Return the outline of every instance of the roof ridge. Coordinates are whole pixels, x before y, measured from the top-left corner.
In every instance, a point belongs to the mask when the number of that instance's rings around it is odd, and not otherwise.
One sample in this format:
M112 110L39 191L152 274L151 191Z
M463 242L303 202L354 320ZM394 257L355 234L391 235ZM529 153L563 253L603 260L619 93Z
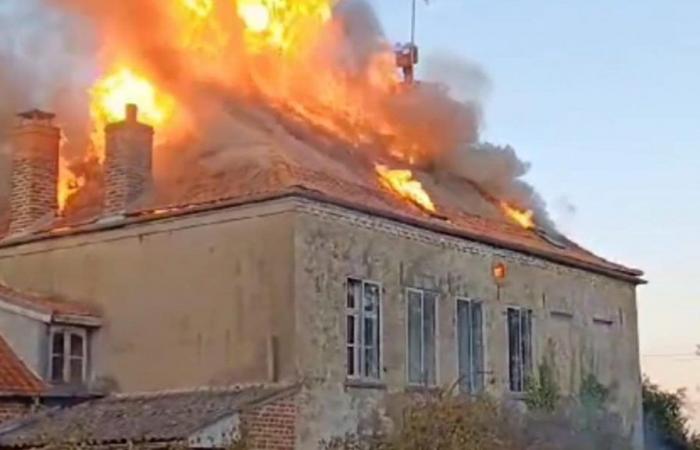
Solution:
M168 396L209 393L213 394L222 393L236 393L256 389L271 389L278 388L282 390L289 388L295 385L288 383L242 383L238 384L217 386L200 386L181 388L165 389L161 390L115 393L103 399L125 400L129 399L145 399Z

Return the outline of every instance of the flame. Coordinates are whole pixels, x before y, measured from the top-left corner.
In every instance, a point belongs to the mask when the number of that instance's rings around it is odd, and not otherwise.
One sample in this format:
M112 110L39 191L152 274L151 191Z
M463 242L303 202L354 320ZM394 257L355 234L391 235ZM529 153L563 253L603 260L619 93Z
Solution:
M413 173L409 170L392 170L383 165L377 164L375 168L380 177L380 181L388 188L403 198L408 200L429 212L435 212L436 208L430 196L424 189L421 183L413 178Z
M526 229L535 229L536 225L534 221L534 211L530 210L523 210L512 206L505 201L501 201L500 204L501 208L507 216L515 222L522 227Z
M160 15L153 20L153 43L167 43L161 53L144 44L142 36L127 23L116 27L96 27L104 43L99 60L104 74L89 91L93 135L90 155L101 164L104 160L104 127L111 122L123 120L126 103L135 103L139 108L139 120L154 127L158 140L174 145L183 134L180 118L189 118L204 98L202 92L221 98L246 98L265 105L280 115L311 125L352 146L383 151L410 164L418 163L448 147L443 137L435 131L436 117L428 115L429 121L416 112L416 105L425 94L402 83L391 44L382 41L361 57L351 57L348 65L343 56L348 54L346 28L332 16L336 0L176 0L150 3L149 12ZM429 211L436 211L433 202L410 171L394 171L378 166L377 171L386 185L399 194ZM61 178L61 202L83 183L65 169Z
M86 181L84 176L78 176L70 169L68 161L64 158L60 158L59 167L58 196L58 204L59 212L63 212L69 199L84 186Z
M267 48L286 51L300 46L305 36L310 36L309 31L318 29L332 18L332 6L330 0L237 0L237 11L245 26L245 37L250 49L254 52L260 52Z
M157 88L150 80L127 67L120 67L112 71L96 82L90 91L91 103L90 108L93 124L95 131L93 135L93 148L100 163L104 161L104 129L107 124L124 120L126 105L131 104L137 105L139 109L139 121L158 128L164 125L173 115L175 107L174 99Z
M181 0L184 7L201 18L206 18L210 16L214 8L213 0Z

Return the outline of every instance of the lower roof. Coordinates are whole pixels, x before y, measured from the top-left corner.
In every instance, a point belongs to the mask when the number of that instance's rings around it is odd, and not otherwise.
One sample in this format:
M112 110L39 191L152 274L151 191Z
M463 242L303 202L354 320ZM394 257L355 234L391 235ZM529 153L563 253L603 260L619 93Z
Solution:
M125 443L181 442L192 435L224 418L249 408L253 408L275 400L292 396L298 391L298 386L252 386L203 389L187 391L171 391L133 394L119 394L81 403L76 406L39 413L11 424L0 430L0 447L14 447L19 448L66 444L77 442L92 445L103 445Z
M46 387L39 377L32 372L28 367L12 349L1 334L0 337L0 396L19 396L36 397L46 390Z

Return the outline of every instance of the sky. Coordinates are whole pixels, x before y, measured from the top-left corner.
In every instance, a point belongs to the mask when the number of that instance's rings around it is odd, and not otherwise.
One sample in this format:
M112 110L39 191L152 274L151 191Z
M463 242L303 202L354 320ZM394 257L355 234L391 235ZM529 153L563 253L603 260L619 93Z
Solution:
M700 430L700 357L693 355L700 340L700 269L693 264L700 251L700 4L697 0L556 0L431 0L428 5L418 0L417 40L426 61L434 54L478 65L491 81L484 99L483 139L512 146L533 166L527 178L547 200L551 214L566 234L600 255L644 270L649 284L638 290L640 341L643 372L666 388L687 388L691 407L696 406L694 426ZM373 0L387 34L392 41L408 40L410 33L411 0ZM431 73L430 67L421 67L421 73Z

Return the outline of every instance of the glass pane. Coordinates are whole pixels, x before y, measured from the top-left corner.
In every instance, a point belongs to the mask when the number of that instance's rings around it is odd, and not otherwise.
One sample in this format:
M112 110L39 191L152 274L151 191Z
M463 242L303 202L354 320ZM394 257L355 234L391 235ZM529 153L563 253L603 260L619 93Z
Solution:
M481 302L473 302L471 305L471 337L472 345L471 364L473 372L472 385L474 394L483 391L484 385L484 360L483 337L483 308Z
M70 355L73 357L83 357L84 355L83 337L77 334L70 334Z
M430 385L436 384L436 310L437 296L432 293L424 293L424 324L423 328L424 350L424 368L425 382Z
M355 308L359 299L360 299L360 295L362 287L362 282L358 280L353 279L349 279L347 289L347 308L351 309Z
M518 392L522 391L521 366L521 355L522 349L521 345L520 318L520 311L516 309L508 309L508 316L507 320L508 332L509 369L510 391Z
M378 285L371 283L365 283L364 288L364 308L365 312L373 314L377 314L378 313L380 293L380 289Z
M522 350L522 371L523 383L529 378L532 373L532 310L523 310L521 316Z
M346 352L347 354L347 358L346 362L347 366L347 375L352 376L356 375L355 368L356 367L355 362L355 347L351 346L347 346Z
M83 383L83 358L71 358L70 363L70 382L76 384Z
M346 319L346 335L347 333L346 340L347 344L356 344L356 317L353 315L348 315Z
M64 337L63 333L54 333L52 336L52 346L51 351L52 355L64 355Z
M56 355L51 358L51 371L50 378L53 383L60 383L64 382L63 370L64 368L64 359L62 355Z
M378 379L379 377L379 369L378 354L374 347L365 347L365 359L364 376L369 378Z
M376 332L375 321L376 320L370 317L364 317L363 330L364 334L363 339L363 345L367 347L372 347L376 341L375 332Z
M422 345L422 297L420 292L408 291L407 298L408 296L408 370L409 382L414 383L420 383L422 380L422 356L423 352Z
M471 368L470 361L470 357L471 337L469 331L469 303L465 301L458 301L457 306L457 323L458 345L458 356L459 372L460 386L463 392L471 392L471 387L470 372Z

